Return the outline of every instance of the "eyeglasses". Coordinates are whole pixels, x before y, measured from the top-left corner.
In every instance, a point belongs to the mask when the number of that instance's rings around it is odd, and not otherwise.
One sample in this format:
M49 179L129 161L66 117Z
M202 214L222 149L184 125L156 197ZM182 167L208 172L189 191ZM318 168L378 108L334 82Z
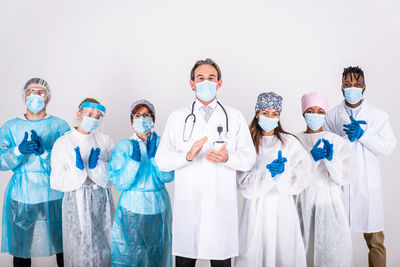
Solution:
M44 97L48 96L47 95L47 91L44 89L38 89L30 88L32 89L27 89L25 92L25 93L27 96L34 95L38 95Z
M135 119L139 119L140 117L147 118L151 118L153 117L153 113L145 113L141 114L139 113L135 113L130 116Z

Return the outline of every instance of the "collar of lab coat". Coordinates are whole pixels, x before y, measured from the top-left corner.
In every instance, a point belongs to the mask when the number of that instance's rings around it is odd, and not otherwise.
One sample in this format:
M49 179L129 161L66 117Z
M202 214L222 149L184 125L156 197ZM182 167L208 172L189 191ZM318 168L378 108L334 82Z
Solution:
M201 108L205 106L205 105L201 103L201 102L196 99L194 110L195 112L199 112ZM215 98L212 102L207 105L212 108L212 111L214 111L217 105L217 100L219 99Z
M363 98L361 104L357 107L356 108L352 108L346 105L345 101L344 100L344 104L345 102L344 107L347 113L349 113L351 110L353 115L354 114L356 115L352 117L357 117L358 114L362 108L365 100Z
M361 107L356 117L354 118L357 120L365 120L365 112L368 108L368 104L366 100L364 98L363 101L361 105ZM351 123L350 117L347 112L346 109L345 105L346 105L344 100L343 99L340 111L340 114L342 121L348 121L348 123Z

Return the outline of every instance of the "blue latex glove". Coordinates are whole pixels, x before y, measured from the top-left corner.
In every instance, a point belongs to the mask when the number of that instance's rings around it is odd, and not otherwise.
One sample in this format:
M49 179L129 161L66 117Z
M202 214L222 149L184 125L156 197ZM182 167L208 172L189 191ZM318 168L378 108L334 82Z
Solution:
M80 149L81 148L77 147L73 150L75 150L76 156L76 167L81 170L85 169L84 168L84 166L82 158L80 153Z
M154 158L157 150L157 136L156 132L154 132L153 131L152 136L151 140L150 137L147 137L147 144L146 142L147 150L147 155L149 159L150 159Z
M316 162L324 158L325 158L327 151L325 148L318 148L322 140L320 138L315 144L311 150L310 152L315 162Z
M367 124L367 122L363 120L358 121L353 118L353 116L350 116L351 123L346 125L345 123L343 126L344 127L343 129L347 135L350 141L353 142L357 139L361 138L364 133L364 131L361 127L360 125L363 124Z
M133 148L131 158L136 161L139 162L141 162L141 158L140 149L138 141L134 140L131 140L133 145Z
M284 157L282 157L282 152L280 149L278 152L278 158L276 159L271 163L265 166L270 172L273 179L277 174L280 174L284 172L285 161L286 163L287 161L288 160Z
M42 139L37 133L35 130L31 130L31 140L34 141L37 145L38 146L34 153L39 156L43 154L45 150L43 144Z
M28 141L28 132L25 132L24 138L20 144L19 143L18 149L21 154L30 154L34 153L38 146L36 142L32 141Z
M323 143L324 143L324 147L323 147L326 151L325 158L329 161L331 161L333 157L333 152L334 152L333 148L333 144L332 144L326 139L322 139Z
M88 165L89 169L94 169L97 165L97 163L99 159L100 151L101 151L100 148L95 148L97 149L91 148L90 154L88 160Z

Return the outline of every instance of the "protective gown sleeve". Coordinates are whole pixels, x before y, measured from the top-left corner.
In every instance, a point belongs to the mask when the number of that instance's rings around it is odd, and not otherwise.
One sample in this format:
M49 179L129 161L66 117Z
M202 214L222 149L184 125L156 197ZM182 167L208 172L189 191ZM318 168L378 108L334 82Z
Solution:
M132 142L128 139L124 139L118 142L113 151L110 159L109 168L109 178L112 182L118 191L129 189L135 181L136 177L140 164L131 158L132 150Z
M44 153L43 154L39 156L41 166L46 172L50 173L51 169L51 159L52 147L45 147ZM55 132L56 138L57 139L62 136L67 132L70 131L70 128L67 122L62 120L61 121L57 123L59 123L57 128Z
M177 140L176 132L174 126L175 119L173 118L174 114L171 114L168 119L164 130L163 137L160 142L155 158L156 164L161 171L168 172L178 169L190 163L186 160L186 156L187 152L180 152L176 150L175 140ZM183 138L180 135L179 138Z
M333 150L334 150L331 162L326 159L319 161L319 164L324 164L329 174L329 176L333 181L339 185L345 185L350 183L352 178L356 176L351 175L354 170L358 168L356 159L348 141L338 136L335 139Z
M50 150L46 148L45 149L43 154L38 156L40 160L40 163L44 171L45 170L48 174L51 170L51 150Z
M286 144L284 145L289 147L283 151L283 156L287 158L287 164L285 164L285 171L281 174L279 174L275 177L278 181L277 189L279 190L281 194L290 195L296 195L300 193L311 183L313 178L312 171L312 160L309 154L303 147L299 141L295 138L290 136L290 137L286 139ZM286 150L287 156L284 155Z
M381 114L376 114L378 117L375 124L371 125L368 125L362 137L358 141L368 149L377 155L381 155L386 156L390 155L393 151L396 145L396 139L394 135L393 131L390 125L388 115L382 111Z
M254 170L244 172L240 171L237 172L237 178L238 186L243 196L248 199L254 199L262 197L264 195L277 185L277 180L273 178L270 173L265 167L260 166L257 168L252 169Z
M0 170L4 171L11 170L18 166L21 163L23 156L19 151L18 149L18 145L15 144L14 140L11 135L11 131L10 133L9 128L6 123L5 126L4 124L0 129Z
M53 147L51 155L51 167L50 184L51 188L60 191L64 192L68 192L73 191L81 187L87 177L87 171L78 169L75 163L75 155L74 148L69 145L66 141L62 138L56 141ZM71 157L68 157L69 153L67 152L73 153L73 160L71 160ZM72 152L69 151L72 150Z
M156 163L154 158L150 160L152 161L151 162L155 172L160 179L163 183L168 183L174 180L175 171L166 172L160 171Z
M98 161L96 167L92 169L88 169L88 174L91 179L92 180L101 187L106 188L110 180L109 179L109 172L108 174L109 166L109 161L111 154L113 150L114 144L111 138L112 137L107 136L105 142L105 146L104 144L103 150L100 151L100 156Z
M237 135L237 139L236 148L235 152L231 153L228 150L229 157L225 165L234 170L243 171L249 171L254 165L256 161L256 154L254 146L251 137L250 132L245 119L242 114L239 114L239 117L237 121L239 127Z

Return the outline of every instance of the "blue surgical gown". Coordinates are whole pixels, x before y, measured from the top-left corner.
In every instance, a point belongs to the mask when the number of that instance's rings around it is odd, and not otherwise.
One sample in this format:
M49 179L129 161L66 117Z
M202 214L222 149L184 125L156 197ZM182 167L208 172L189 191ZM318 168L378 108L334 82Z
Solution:
M111 156L109 176L117 190L123 190L116 209L112 231L111 254L111 266L138 266L142 267L159 266L167 267L172 266L172 254L171 256L172 242L171 225L172 221L171 208L169 196L164 184L174 179L174 172L161 172L155 163L154 159L147 159L146 141L141 141L138 139L141 156L141 163L134 161L130 156L132 153L132 140L126 139L121 140L116 146Z
M0 170L6 171L11 169L14 173L6 188L3 205L2 228L2 238L1 251L18 257L25 258L48 256L62 252L62 203L63 193L50 189L49 179L51 170L50 165L51 150L56 139L70 129L67 122L52 115L40 120L29 120L18 118L6 122L0 129ZM40 157L34 154L23 155L19 153L18 146L23 140L25 132L28 132L30 141L31 130L35 130L42 138L45 151Z

